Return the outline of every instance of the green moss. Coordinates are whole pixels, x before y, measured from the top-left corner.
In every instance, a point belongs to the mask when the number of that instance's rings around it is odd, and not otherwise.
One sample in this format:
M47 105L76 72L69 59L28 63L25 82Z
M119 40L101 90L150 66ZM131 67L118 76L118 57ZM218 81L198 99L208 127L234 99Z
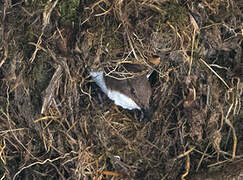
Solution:
M30 87L36 87L37 90L41 92L42 91L46 88L48 84L48 79L49 81L52 73L53 75L53 70L51 66L46 61L45 55L41 54L37 55L35 60L34 61L31 65L30 69L32 70L28 72L26 72L26 79L29 86Z
M182 24L182 25L187 23L189 19L188 20L188 16L187 11L185 7L178 5L180 4L171 3L167 3L164 8L165 8L166 13L166 17L170 23L171 22L173 24Z
M121 37L121 35L117 33L113 32L110 32L109 37L105 40L105 44L104 44L108 50L112 50L119 49L123 47L123 40L122 42L123 37Z
M32 10L36 9L35 10L43 9L47 3L46 0L28 0L26 4L27 6L31 7Z
M69 23L69 25L73 23L75 19L76 15L76 9L78 9L79 4L79 0L63 0L65 1L61 1L58 5L58 10L61 15L61 23L64 24L68 25Z
M119 33L119 23L114 16L109 14L105 18L105 22L104 26L105 26L103 31L104 33L103 37L106 37L101 41L103 41L103 45L109 50L107 51L113 51L111 50L119 49L123 47L123 37L121 33Z
M30 94L32 98L32 104L38 111L41 107L41 98L42 93L47 87L54 72L54 68L47 62L45 53L38 52L36 57L32 64L26 64L25 72L24 77L25 86L30 90Z

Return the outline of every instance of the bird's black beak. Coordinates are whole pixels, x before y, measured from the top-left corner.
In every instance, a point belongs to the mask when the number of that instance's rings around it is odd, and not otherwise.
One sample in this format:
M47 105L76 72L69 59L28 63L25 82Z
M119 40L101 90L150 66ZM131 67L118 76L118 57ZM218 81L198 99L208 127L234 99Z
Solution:
M141 109L143 116L142 114L142 119L149 120L153 119L152 118L152 114L153 115L151 111L151 109L147 108L143 108Z

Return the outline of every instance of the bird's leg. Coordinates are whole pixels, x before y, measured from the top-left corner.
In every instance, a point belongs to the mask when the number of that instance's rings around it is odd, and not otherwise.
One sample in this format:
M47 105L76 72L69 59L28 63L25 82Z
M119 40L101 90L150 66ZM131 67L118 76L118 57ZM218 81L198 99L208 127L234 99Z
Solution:
M138 121L142 122L141 121L144 119L144 112L140 110L136 110L138 116L137 117Z
M100 92L97 92L99 103L100 101L100 106L103 107L104 105L103 99Z
M97 90L98 86L94 86L94 88L93 88L95 92L95 94L97 94L100 107L103 107L104 105L104 101L103 100L101 92L102 93L98 88Z

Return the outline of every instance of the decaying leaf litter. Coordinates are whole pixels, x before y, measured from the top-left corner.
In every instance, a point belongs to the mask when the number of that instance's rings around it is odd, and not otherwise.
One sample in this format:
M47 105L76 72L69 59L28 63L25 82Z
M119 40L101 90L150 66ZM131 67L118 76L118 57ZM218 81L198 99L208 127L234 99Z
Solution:
M177 179L189 178L193 179L219 177L224 180L242 176L243 128L242 118L243 44L242 3L238 1L203 1L199 2L187 1L149 1L145 0L135 1L108 0L94 1L77 0L71 1L24 1L1 2L1 27L0 92L0 136L0 178L7 179L92 179ZM150 79L153 91L151 103L153 114L151 121L138 122L136 112L114 108L114 103L101 93L89 76L89 67L94 66L101 68L108 66L114 67L123 61L133 59L144 64L153 55L159 56L162 60Z

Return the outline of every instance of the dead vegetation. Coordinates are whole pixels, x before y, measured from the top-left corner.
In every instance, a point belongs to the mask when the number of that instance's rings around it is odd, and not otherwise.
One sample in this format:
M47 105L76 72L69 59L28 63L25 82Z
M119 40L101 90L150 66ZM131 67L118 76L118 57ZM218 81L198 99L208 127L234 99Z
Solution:
M177 179L182 178L203 179L216 177L220 179L242 178L243 132L242 90L243 72L243 4L238 0L210 1L204 0L200 2L186 1L124 0L99 0L45 1L11 0L0 3L1 10L0 84L0 179ZM161 61L150 79L153 90L151 105L154 114L151 121L137 122L136 113L114 108L114 104L103 94L99 97L99 90L89 77L88 71L90 67L102 68L106 66L114 66L123 60L134 58L144 64L151 55L160 55Z

